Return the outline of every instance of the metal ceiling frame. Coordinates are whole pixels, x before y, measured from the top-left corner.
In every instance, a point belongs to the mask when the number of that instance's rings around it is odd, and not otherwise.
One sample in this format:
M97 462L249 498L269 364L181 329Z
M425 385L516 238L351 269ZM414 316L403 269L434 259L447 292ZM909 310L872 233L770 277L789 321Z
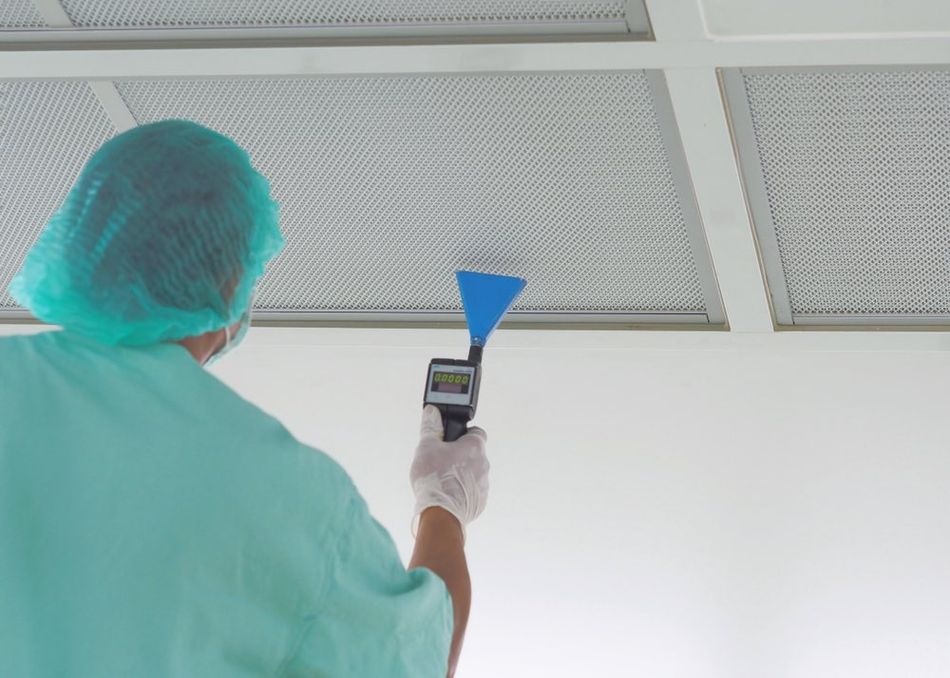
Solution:
M770 297L772 311L777 325L794 325L786 281L764 179L758 168L762 167L757 144L749 142L755 139L753 123L741 69L722 69L720 73L726 105L729 111L733 141L745 190L745 194L758 246L758 250Z
M707 321L710 325L725 325L726 319L704 229L681 140L673 107L663 73L656 70L645 71L653 94L653 101L664 142L678 197L686 224L686 228L700 283L702 287Z
M509 311L502 327L537 328L621 329L632 327L656 326L682 328L689 326L705 328L711 325L709 314L692 312L672 313L611 312L591 313L566 313L530 311ZM465 327L465 318L462 312L445 312L423 311L398 312L346 311L333 312L256 310L253 315L255 324L281 326L411 326L415 327L444 326Z
M72 28L72 23L59 0L32 0L32 3L42 18L52 28ZM32 30L36 29L27 29L27 31Z
M718 70L728 68L950 64L950 33L755 37L716 39L707 34L699 0L645 0L654 41L582 40L451 42L420 44L373 43L259 47L238 45L180 49L157 49L151 46L91 42L68 50L57 44L27 45L0 42L0 79L71 79L112 81L118 79L348 75L360 74L481 73L516 71L663 70L684 154L691 170L691 180L731 331L743 333L770 333L775 327L738 164L733 154L728 115L720 89ZM867 325L835 329L868 330Z
M89 85L118 132L123 132L137 125L136 121L122 99L111 80L90 80ZM63 28L68 30L72 28L72 22L59 0L33 0L33 4L44 21L55 29L59 29L58 34L62 35Z
M71 49L10 44L0 46L0 79L116 79L407 74L516 71L672 70L792 66L904 65L950 64L950 33L915 37L874 36L761 40L662 39L661 25L653 19L656 41L508 42L433 44L377 44L274 47L247 46L168 48L118 46L94 43ZM663 0L670 3L694 4L691 0Z

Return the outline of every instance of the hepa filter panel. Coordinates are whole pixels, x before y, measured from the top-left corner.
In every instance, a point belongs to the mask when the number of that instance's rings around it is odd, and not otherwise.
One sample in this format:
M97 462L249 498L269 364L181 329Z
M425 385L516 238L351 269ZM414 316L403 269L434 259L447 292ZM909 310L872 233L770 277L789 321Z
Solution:
M421 320L460 318L453 270L466 269L527 277L530 285L515 308L514 320L723 323L721 306L662 82L656 75L639 71L553 74L449 75L256 80L246 79L119 82L117 88L140 123L173 117L188 117L224 132L249 149L282 204L281 220L289 246L270 268L260 287L257 308L279 319Z
M950 70L939 68L880 68L832 69L748 69L724 73L740 159L778 323L788 325L947 324L950 317Z
M62 202L83 165L93 152L114 133L114 129L89 86L82 82L0 82L0 213L0 316L11 315L18 307L5 291L27 252L51 216Z
M624 0L465 0L450 2L435 0L341 0L330 2L315 0L270 0L263 2L252 0L153 0L142 2L123 0L60 0L75 26L93 28L123 28L254 27L338 25L345 26L411 24L498 23L566 22L624 20Z

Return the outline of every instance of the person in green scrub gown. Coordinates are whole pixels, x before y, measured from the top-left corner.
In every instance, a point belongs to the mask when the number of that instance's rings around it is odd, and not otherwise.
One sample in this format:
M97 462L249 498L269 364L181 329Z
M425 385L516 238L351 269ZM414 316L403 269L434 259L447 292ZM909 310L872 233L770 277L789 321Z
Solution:
M454 673L470 605L470 587L464 552L464 526L482 512L489 491L485 433L477 429L452 444L442 440L439 410L424 409L421 437L409 475L416 495L415 550L407 570L387 532L376 522L346 472L328 456L295 440L282 425L209 374L203 366L237 345L248 326L254 291L266 265L283 247L276 202L245 151L221 134L186 120L169 120L135 128L111 139L93 155L10 284L10 294L38 318L62 329L0 339L0 676L331 676L440 678Z

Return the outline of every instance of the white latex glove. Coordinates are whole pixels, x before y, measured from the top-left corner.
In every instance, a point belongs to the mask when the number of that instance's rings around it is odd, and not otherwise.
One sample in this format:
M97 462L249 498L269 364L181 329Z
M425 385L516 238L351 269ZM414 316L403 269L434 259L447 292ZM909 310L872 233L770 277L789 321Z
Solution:
M489 487L489 462L486 455L487 434L479 427L471 427L467 434L452 442L445 442L441 413L437 407L429 405L424 408L420 434L420 439L410 471L410 479L416 498L415 515L411 529L415 535L419 517L425 509L434 506L442 507L455 516L464 527L480 515L486 506Z

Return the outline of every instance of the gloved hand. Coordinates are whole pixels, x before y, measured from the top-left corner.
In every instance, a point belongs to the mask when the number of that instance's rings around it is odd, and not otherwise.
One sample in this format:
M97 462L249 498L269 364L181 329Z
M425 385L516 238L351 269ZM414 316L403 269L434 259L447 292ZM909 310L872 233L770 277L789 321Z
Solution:
M470 428L467 434L452 442L443 441L444 431L441 413L437 407L429 405L424 408L419 443L410 471L410 480L416 497L415 516L412 530L415 535L419 517L425 509L434 506L442 507L458 519L463 528L481 514L486 505L489 487L489 463L485 452L487 437L485 431L477 427Z

